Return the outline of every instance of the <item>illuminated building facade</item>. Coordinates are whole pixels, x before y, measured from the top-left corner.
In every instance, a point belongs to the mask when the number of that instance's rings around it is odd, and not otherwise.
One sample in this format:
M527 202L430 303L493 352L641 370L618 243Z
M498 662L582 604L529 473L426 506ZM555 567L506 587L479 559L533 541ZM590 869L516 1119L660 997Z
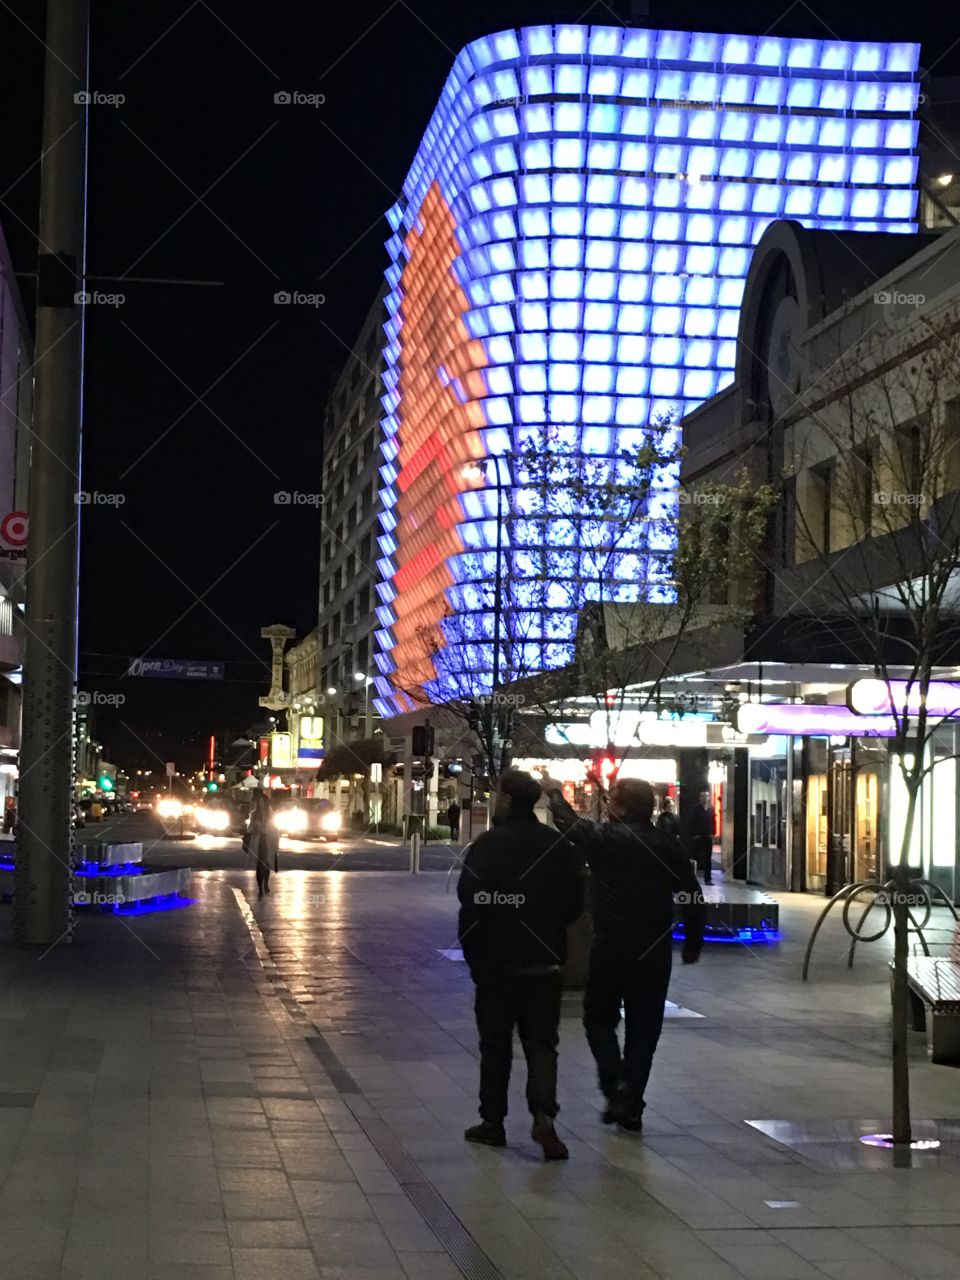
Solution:
M508 644L521 644L527 671L569 662L583 598L560 580L561 550L581 536L575 519L543 506L510 458L549 441L586 455L615 459L648 440L651 422L682 417L733 379L740 300L752 249L769 223L785 217L828 229L909 232L916 230L917 46L556 25L505 31L470 44L457 58L390 219L386 340L377 660L377 708L386 716L489 688ZM658 570L673 546L674 478L667 476L645 523L612 575L611 599L668 598L667 574ZM513 593L510 613L496 609L493 586L509 576Z

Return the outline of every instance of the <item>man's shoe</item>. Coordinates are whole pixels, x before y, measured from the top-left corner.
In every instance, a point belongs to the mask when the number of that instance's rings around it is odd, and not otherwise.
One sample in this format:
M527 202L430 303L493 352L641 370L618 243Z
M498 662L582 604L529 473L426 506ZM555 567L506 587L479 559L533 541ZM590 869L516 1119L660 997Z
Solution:
M482 1121L477 1124L466 1129L464 1136L465 1140L469 1142L494 1147L506 1147L506 1137L503 1125L488 1121Z
M624 1111L629 1109L630 1103L629 1094L625 1085L621 1083L614 1094L606 1095L606 1105L601 1116L603 1124L612 1124L616 1122Z
M553 1121L547 1117L537 1117L534 1121L531 1131L531 1138L542 1146L545 1161L565 1160L569 1158L569 1152L567 1147L556 1133Z
M642 1130L642 1115L638 1112L621 1112L617 1118L618 1126L622 1129L629 1132L640 1133Z

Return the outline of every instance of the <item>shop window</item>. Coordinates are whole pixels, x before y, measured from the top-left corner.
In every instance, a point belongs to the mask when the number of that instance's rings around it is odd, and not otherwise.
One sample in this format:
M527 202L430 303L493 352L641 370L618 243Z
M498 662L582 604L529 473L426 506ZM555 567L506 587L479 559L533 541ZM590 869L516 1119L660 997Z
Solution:
M827 554L833 549L834 465L833 461L811 469L809 475L810 479L808 511L806 519L808 538L813 540L813 552Z
M851 451L848 463L848 478L850 486L848 521L851 526L849 539L845 539L845 545L871 536L873 527L875 499L878 487L876 473L876 455L872 445L865 444Z

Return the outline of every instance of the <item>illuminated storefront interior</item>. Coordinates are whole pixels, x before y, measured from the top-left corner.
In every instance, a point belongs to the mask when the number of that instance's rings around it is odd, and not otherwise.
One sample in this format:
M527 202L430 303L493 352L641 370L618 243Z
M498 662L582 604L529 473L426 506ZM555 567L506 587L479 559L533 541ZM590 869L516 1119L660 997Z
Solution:
M731 383L734 371L739 308L752 247L770 222L783 217L826 229L909 232L916 228L917 46L563 25L508 30L471 43L458 55L390 218L382 477L385 512L380 542L376 706L386 716L492 687L496 638L521 647L525 670L564 665L570 658L584 592L558 574L564 548L583 536L576 517L539 500L508 460L529 447L559 442L570 451L612 460L646 442L653 422L678 418ZM636 535L612 570L611 599L669 598L664 562L673 544L677 478L666 474ZM495 614L492 585L509 577L513 585L510 615Z

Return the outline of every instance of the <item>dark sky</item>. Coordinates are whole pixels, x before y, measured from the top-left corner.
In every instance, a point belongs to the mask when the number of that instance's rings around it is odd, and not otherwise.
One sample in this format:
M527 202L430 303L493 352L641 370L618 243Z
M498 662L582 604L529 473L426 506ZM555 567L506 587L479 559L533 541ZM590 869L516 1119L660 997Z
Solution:
M304 634L315 622L318 534L315 508L274 505L275 490L318 490L323 399L376 292L384 264L385 210L393 201L456 51L472 37L527 21L574 20L606 22L629 16L630 4L456 3L452 0L351 1L92 0L92 88L126 96L122 106L98 105L91 112L88 262L91 275L223 281L222 287L94 281L92 288L126 295L122 306L89 308L84 488L124 502L85 508L82 533L81 688L125 694L122 710L99 715L100 734L119 764L142 765L153 751L187 765L199 763L205 734L251 724L266 679L260 626L282 620ZM5 0L0 10L1 219L19 271L30 273L35 265L44 5L32 0ZM722 29L842 38L920 39L924 65L955 73L960 61L950 6L880 8L836 0L828 6L735 3L723 5ZM131 655L226 660L227 680L217 687L116 679ZM716 30L721 22L716 2L659 4L652 0L650 25ZM324 294L322 307L276 307L277 290ZM273 94L293 90L325 95L323 106L277 106Z

